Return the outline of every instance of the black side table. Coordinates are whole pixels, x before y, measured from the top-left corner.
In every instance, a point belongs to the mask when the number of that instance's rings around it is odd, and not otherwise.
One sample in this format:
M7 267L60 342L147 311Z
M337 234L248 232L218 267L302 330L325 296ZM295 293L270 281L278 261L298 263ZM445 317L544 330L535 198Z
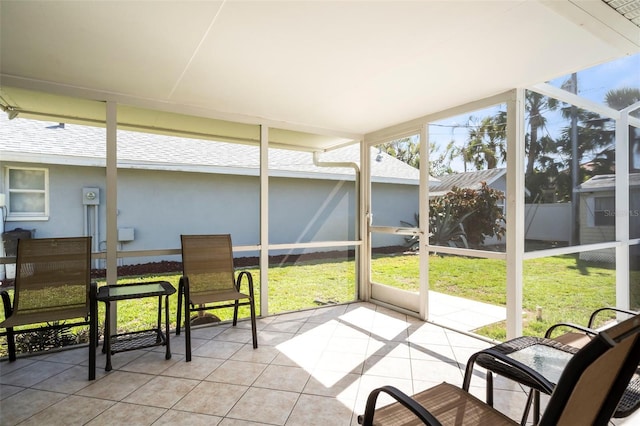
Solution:
M97 300L104 302L106 307L105 316L105 327L103 351L107 355L105 371L112 371L111 355L116 353L149 347L162 345L166 346L165 360L171 358L169 334L169 312L168 297L177 291L168 281L155 281L129 284L104 286L99 288ZM145 297L158 297L158 315L156 328L139 331L117 334L111 334L110 325L110 303L114 301L147 298ZM165 331L163 332L161 327L162 307L162 299L163 295L165 299Z

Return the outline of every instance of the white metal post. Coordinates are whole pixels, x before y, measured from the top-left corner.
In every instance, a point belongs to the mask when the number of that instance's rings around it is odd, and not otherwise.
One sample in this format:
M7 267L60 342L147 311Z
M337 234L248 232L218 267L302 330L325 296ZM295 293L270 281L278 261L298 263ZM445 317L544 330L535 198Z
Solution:
M506 209L506 252L507 272L506 276L507 306L507 340L522 335L523 264L525 231L524 222L524 164L525 150L524 105L524 89L515 89L507 102L507 186Z
M268 281L269 259L269 231L268 224L269 220L268 197L269 168L268 161L269 137L269 127L261 124L260 129L260 315L265 316L269 314L268 301Z

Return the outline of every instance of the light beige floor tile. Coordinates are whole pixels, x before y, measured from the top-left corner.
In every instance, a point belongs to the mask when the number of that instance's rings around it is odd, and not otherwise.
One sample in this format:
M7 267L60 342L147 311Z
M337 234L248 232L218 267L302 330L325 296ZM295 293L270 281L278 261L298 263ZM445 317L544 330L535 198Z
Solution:
M254 383L254 386L287 391L301 392L309 379L310 375L308 371L298 367L273 365L269 365Z
M220 359L192 356L191 362L186 362L184 356L180 356L175 359L176 362L162 372L161 375L165 376L186 378L193 379L202 380L209 375L225 361Z
M82 347L80 346L73 349L66 349L51 353L47 356L42 359L52 362L56 362L72 364L77 365L86 362L88 365L89 354L89 350L88 346ZM96 355L101 351L96 349Z
M118 370L129 363L144 355L149 352L146 350L133 350L114 354L111 356L112 370ZM100 370L105 371L106 363L106 355L102 354L97 359L96 363L97 365L97 369Z
M440 361L418 360L412 360L411 365L411 371L413 379L417 380L435 382L439 383L444 381L458 386L462 386L463 375L463 371L458 365Z
M348 425L351 419L354 405L353 401L347 404L333 398L313 395L307 395L303 394L300 397L286 423L287 426L333 426L331 425L339 426Z
M364 371L367 375L374 375L386 377L391 377L403 379L412 379L412 361L406 358L398 358L385 356L383 357L372 355L365 360Z
M322 323L317 323L308 321L303 324L300 328L297 333L298 335L303 334L311 336L332 336L335 330L338 325L338 322L334 320L330 320Z
M4 360L0 362L0 377L9 374L14 371L20 369L29 365L35 362L39 359L45 359L45 357L31 357L27 358L18 358L16 361L10 362L8 360Z
M178 401L201 382L197 380L160 376L157 376L133 392L122 401L124 402L142 405L146 405L163 408L170 408Z
M290 414L299 396L297 392L291 392L251 387L230 411L228 417L243 420L262 422L277 425L284 425Z
M230 327L230 324L219 324L217 325L209 325L200 327L192 328L191 331L191 338L204 339L208 340L213 338L219 334L223 332ZM182 330L180 336L184 336L184 330Z
M105 426L120 425L134 426L141 425L151 425L167 411L161 408L118 402L98 416L93 420L87 424L92 426L105 425Z
M205 380L226 383L249 386L253 384L263 371L267 368L267 364L263 364L241 361L227 360L210 374Z
M170 341L170 349L173 356L178 355L184 355L186 352L184 333L180 334L182 335L176 336L172 335ZM192 351L205 343L209 341L208 339L195 338L192 334L191 343L191 347ZM159 346L152 349L153 352L158 352L165 353L165 346Z
M157 375L160 374L168 368L175 364L177 360L173 358L166 360L164 351L160 352L149 351L132 361L119 368L118 370Z
M371 334L369 329L367 329L356 327L340 322L336 327L334 331L333 336L340 337L344 337L353 339L357 339L359 338L364 339L368 339Z
M326 345L326 350L330 351L351 353L364 355L366 354L370 339L350 339L345 337L339 336L334 336L329 339Z
M216 382L202 382L175 405L173 409L218 416L225 416L244 394L247 390L247 386L242 386ZM255 406L251 409L255 410Z
M324 307L320 309L315 310L312 315L308 317L308 321L314 323L324 323L330 320L340 319L347 311L347 305L338 305L334 306Z
M24 387L9 385L4 385L0 384L0 400L2 400L25 389Z
M259 345L264 346L276 346L291 339L296 334L290 333L277 331L267 330L261 330L258 336Z
M270 346L262 346L260 345L254 349L252 343L245 345L229 358L236 361L243 361L267 364L271 363L280 353L276 347Z
M370 356L374 355L379 356L386 356L400 358L410 358L410 351L408 342L386 341L381 341L371 338L368 342L366 355Z
M71 365L56 362L40 361L36 361L27 366L28 368L17 369L7 374L3 373L0 377L0 383L4 384L27 387L32 386L55 375L56 375L65 370L71 368Z
M356 374L344 373L332 371L315 370L308 381L303 390L304 394L335 397L341 400L355 400L357 396L360 379L360 375Z
M218 426L259 426L268 425L265 423L257 422L235 419L229 418L225 418L220 422Z
M213 340L218 341L224 341L241 343L245 344L252 341L252 332L250 328L246 329L246 328L231 327L216 336Z
M32 386L37 389L46 390L63 393L72 394L93 383L93 381L89 381L87 368L83 366L70 366L72 367L60 373Z
M31 389L26 389L23 391L15 394L7 398L2 401L2 409L0 409L0 424L4 426L10 426L15 425L65 398L65 394Z
M412 359L438 361L456 364L457 361L450 345L442 345L418 343L410 343L410 355Z
M222 419L221 417L175 410L169 410L159 418L152 426L165 426L163 425L172 426L178 425L201 426L210 426L219 425Z
M265 331L271 331L291 333L297 333L300 329L305 323L304 321L274 321L269 325L264 328Z
M197 356L224 359L228 359L244 346L242 343L233 342L215 341L213 340L206 343L192 351L192 356Z
M153 378L155 376L129 372L113 371L106 376L94 382L76 393L79 395L116 401L120 401Z
M49 426L80 425L85 424L93 419L112 406L116 402L104 400L71 395L31 417L20 425L31 425L36 426L45 425Z
M344 372L348 373L349 372L360 374L362 373L365 360L365 356L357 354L326 351L322 352L318 361L315 366L315 369Z
M393 386L397 388L408 395L413 395L413 385L411 380L378 376L363 375L360 380L360 384L354 410L354 413L358 414L362 414L365 408L367 399L371 391L382 386ZM378 406L386 405L395 401L387 395L381 394L378 400Z

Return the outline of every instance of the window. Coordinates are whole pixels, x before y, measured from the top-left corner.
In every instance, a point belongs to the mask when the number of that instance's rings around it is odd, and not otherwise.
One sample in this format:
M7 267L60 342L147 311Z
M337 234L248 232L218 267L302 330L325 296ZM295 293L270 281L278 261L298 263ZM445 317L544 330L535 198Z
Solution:
M615 226L615 198L611 196L612 197L594 197L594 226Z
M8 200L7 204L9 220L32 220L37 219L42 220L47 218L48 214L48 169L14 168L9 167L6 172L6 181L8 184Z

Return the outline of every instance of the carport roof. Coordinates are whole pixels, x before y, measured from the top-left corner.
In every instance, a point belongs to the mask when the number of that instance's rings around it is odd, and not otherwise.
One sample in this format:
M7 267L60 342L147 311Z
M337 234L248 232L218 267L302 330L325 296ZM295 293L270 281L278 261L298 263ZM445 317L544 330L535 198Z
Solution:
M391 126L519 87L525 87L640 51L640 28L604 0L424 1L249 1L235 0L196 2L172 1L122 2L16 1L0 0L0 105L12 115L58 121L105 125L105 100L118 103L118 123L123 128L256 144L261 123L270 126L270 141L277 145L308 150L329 150Z

